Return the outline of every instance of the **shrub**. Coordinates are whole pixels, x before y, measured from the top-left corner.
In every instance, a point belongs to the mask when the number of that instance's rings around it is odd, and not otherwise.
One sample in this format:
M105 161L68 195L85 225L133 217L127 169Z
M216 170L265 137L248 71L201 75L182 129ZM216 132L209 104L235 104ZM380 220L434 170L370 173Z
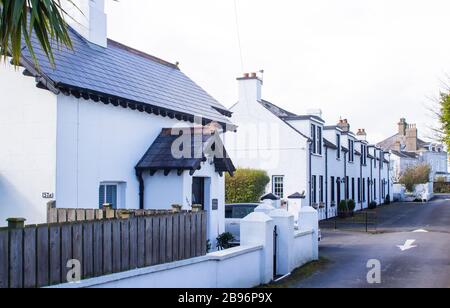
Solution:
M231 248L231 241L232 243L235 239L234 236L230 233L227 232L222 234L217 237L217 245L216 245L219 250L223 250Z
M373 202L370 202L369 206L369 210L370 208L372 210L377 208L377 203L375 201L371 201Z
M403 173L400 178L399 183L404 185L408 192L414 192L416 185L428 183L430 180L431 167L427 164L421 164L414 166L408 167Z
M348 203L348 209L350 212L354 212L356 208L356 204L354 200L348 200L347 205Z
M435 182L434 185L434 192L437 193L450 193L450 182L447 182L447 178L445 177L438 177Z
M391 199L389 194L388 194L385 199L385 204L387 205L391 204Z
M342 213L347 212L348 212L349 208L348 209L348 204L346 200L342 200L342 202L341 200L338 207L338 211Z
M237 203L250 203L259 202L259 198L263 195L270 180L266 172L261 170L247 169L238 169L235 173L233 177L226 175L226 203L230 204Z

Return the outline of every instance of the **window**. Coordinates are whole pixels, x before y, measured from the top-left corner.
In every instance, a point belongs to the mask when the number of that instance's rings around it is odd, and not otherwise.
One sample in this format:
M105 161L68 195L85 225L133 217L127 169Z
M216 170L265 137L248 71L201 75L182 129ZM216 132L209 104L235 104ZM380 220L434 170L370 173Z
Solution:
M118 191L118 185L116 184L101 184L99 188L99 208L103 208L104 204L111 204L111 205L113 209L117 209L118 207L118 202L117 204L118 198L117 199Z
M384 152L382 151L380 151L380 169L383 169L384 161Z
M377 167L377 152L378 151L374 150L374 155L375 159L373 159L374 163L374 169L378 168Z
M354 162L354 155L355 151L354 146L354 141L352 140L348 140L349 157L349 162Z
M374 181L374 199L377 199L377 183L378 182Z
M317 150L317 140L316 129L316 125L312 124L311 127L311 131L312 147L312 153L316 154Z
M356 200L355 195L355 178L352 178L352 200L356 201L354 200Z
M366 200L366 183L364 178L362 181L362 201L365 202Z
M335 177L331 177L331 202L334 203L335 203L336 199L335 190Z
M361 164L365 166L366 164L367 166L367 146L363 144L361 146Z
M273 194L281 198L284 198L284 176L274 176L273 179Z
M323 142L322 133L322 127L318 126L317 129L317 154L322 155Z
M318 126L314 124L311 124L311 129L312 149L312 153L322 155L323 141L323 134L322 127Z
M341 199L341 178L337 178L336 182L337 184L337 202L340 203Z
M325 177L321 176L319 178L319 202L322 203L324 202L324 190L323 192L324 184L324 178Z
M358 202L362 202L361 193L362 192L361 187L361 178L358 178Z
M341 136L342 135L338 134L336 136L337 153L337 159L340 159L341 157L341 149L342 151L341 142Z
M316 204L317 202L317 177L314 175L311 180L311 195L312 199L311 199L313 204Z
M346 199L348 200L350 195L349 194L349 190L350 184L348 175L345 179L345 190L346 188L345 195Z

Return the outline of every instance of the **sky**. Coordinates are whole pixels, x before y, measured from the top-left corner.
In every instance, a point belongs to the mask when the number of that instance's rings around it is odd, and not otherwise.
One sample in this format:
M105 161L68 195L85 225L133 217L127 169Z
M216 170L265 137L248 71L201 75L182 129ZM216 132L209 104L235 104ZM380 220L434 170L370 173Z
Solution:
M237 78L245 72L264 70L263 98L295 113L302 114L309 109L320 108L328 125L336 124L340 118L348 118L353 131L365 127L372 142L377 142L396 133L398 120L404 116L411 123L417 123L421 137L430 136L429 126L437 125L427 108L438 95L450 73L450 1L445 0L208 0L122 0L118 2L107 0L106 9L108 16L108 37L173 63L180 62L180 69L228 108L237 101Z

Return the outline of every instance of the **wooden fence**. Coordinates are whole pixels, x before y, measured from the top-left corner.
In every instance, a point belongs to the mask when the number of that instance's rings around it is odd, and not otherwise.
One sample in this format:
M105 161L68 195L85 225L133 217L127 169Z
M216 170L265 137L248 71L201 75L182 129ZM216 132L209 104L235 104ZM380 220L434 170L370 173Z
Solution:
M56 208L51 204L49 204L47 210L47 223L57 223L89 221L95 220L110 219L120 219L124 213L129 213L129 216L133 217L148 216L154 216L170 214L173 212L170 210L127 210L101 209L74 209Z
M133 217L129 219L121 219L62 223L32 226L28 226L23 229L0 229L0 288L29 288L42 287L66 283L68 271L67 262L74 259L81 263L81 278L85 279L120 272L201 256L207 254L206 223L206 212L197 213L184 213L156 216Z

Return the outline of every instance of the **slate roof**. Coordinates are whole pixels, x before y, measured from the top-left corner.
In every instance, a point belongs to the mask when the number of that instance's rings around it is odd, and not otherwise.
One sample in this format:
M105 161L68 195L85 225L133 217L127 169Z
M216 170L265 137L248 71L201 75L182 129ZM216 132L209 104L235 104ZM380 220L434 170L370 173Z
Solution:
M286 120L286 117L290 117L297 116L297 115L277 106L274 104L264 100L263 100L259 103L267 109L282 121L288 126L300 135L308 140L312 140L310 138L297 129Z
M303 194L301 194L297 192L293 194L288 197L288 199L304 199L307 197Z
M398 133L378 143L377 146L385 150L390 150L395 148L397 141L400 141L401 145L405 148L406 140L406 136L402 136ZM417 145L418 149L421 149L426 147L430 145L430 143L423 140L419 138L417 138Z
M212 156L211 150L218 147L223 147L223 157L214 157L214 162L216 173L228 172L232 175L236 170L223 145L219 136L203 129L196 129L184 128L182 134L190 133L190 150L186 157L176 158L172 153L172 147L174 143L180 136L177 130L174 134L172 128L165 128L162 131L136 166L136 170L141 171L149 171L153 173L162 170L167 174L173 170L177 170L180 175L182 171L189 170L192 174L201 168L201 163L206 161L208 157ZM184 152L183 149L179 149Z
M323 138L325 148L326 147L332 149L337 150L337 146L325 138Z
M275 200L280 200L280 197L277 196L272 193L269 193L261 197L261 201L268 200L277 201Z
M395 155L402 158L417 159L419 155L413 152L409 152L403 151L399 152L399 151L392 150L391 152Z
M64 47L54 49L55 63L55 69L51 66L35 37L32 41L40 68L36 68L29 52L25 47L23 51L21 64L33 75L37 77L43 87L68 94L101 100L106 103L114 102L122 104L133 103L136 110L171 116L193 122L193 116L201 116L210 121L214 121L224 124L230 123L228 118L232 114L228 110L182 72L177 66L114 41L108 39L107 48L96 46L88 42L70 27L69 33L72 40L74 49L70 50ZM151 107L164 108L156 112Z

